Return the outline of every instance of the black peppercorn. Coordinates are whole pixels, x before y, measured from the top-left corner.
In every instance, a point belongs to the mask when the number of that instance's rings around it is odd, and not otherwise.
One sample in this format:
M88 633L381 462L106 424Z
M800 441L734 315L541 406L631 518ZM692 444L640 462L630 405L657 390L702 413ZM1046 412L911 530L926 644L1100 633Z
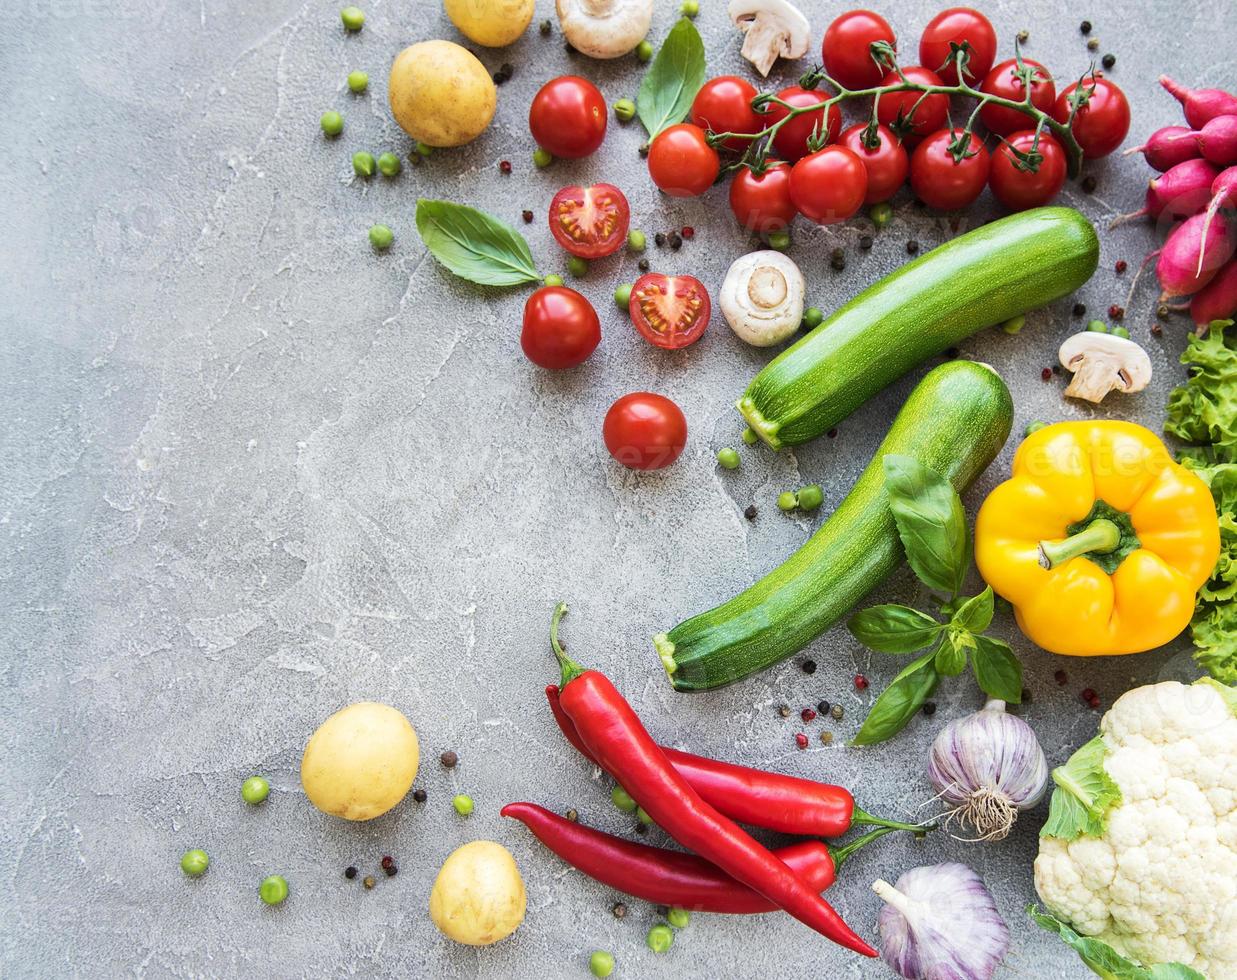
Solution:
M935 702L931 701L926 701L922 707L923 713L927 716L932 716L936 711L937 706Z
M455 767L458 762L458 757L457 753L451 750L447 750L440 755L440 761L443 766L449 769Z
M1113 69L1116 61L1115 55L1108 53L1110 54L1105 54L1101 60L1102 67L1107 70Z
M906 250L908 254L916 254L919 249L919 244L916 240L911 240L906 243Z
M831 706L827 700L821 700L816 707L819 715L823 716L829 713Z
M358 869L354 866L350 866L345 869L344 874L349 881L355 879L358 873Z
M666 234L659 232L655 234L654 239L656 246L663 247L666 243Z
M1088 175L1081 181L1081 187L1084 192L1089 194L1095 191L1097 184L1097 179L1092 175Z
M1078 317L1085 315L1086 311L1086 306L1082 303L1075 303L1072 310L1073 316Z
M873 239L871 235L863 234L859 240L859 247L863 250L869 250L873 244Z
M641 823L637 823L635 830L638 835L643 836L648 833L648 825Z
M836 271L843 271L845 268L845 261L843 257L831 257L830 264L831 268Z
M388 877L394 877L398 872L398 867L393 864L391 866L387 867L384 866L383 870Z
M427 799L427 792L423 789L418 788L414 791L413 796L414 800L419 803L424 803Z
M757 515L757 507L753 504L747 507L744 512L744 516L750 521L755 519Z
M817 665L815 661L810 659L803 661L801 666L804 673L809 675L814 674L817 668Z
M1085 20L1080 23L1080 32L1084 35L1089 35L1092 29L1091 21Z
M683 240L679 232L671 232L668 238L669 245L672 250L677 251L682 247Z
M552 22L548 19L541 21L539 28L541 36L548 36L552 31Z
M650 262L646 259L641 259L638 263L638 269L642 272L648 272L650 268Z

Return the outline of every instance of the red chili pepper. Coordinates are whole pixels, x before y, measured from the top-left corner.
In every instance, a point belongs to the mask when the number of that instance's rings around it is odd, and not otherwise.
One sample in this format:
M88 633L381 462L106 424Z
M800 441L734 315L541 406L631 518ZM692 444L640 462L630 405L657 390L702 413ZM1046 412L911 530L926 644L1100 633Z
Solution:
M753 914L777 910L778 906L695 855L628 841L568 820L534 803L518 802L505 805L500 814L522 821L548 849L572 866L605 885L651 903L716 913ZM891 828L878 828L840 848L832 848L819 841L803 841L772 852L816 892L824 891L834 883L837 870L845 859L872 840L891 832Z
M662 750L674 767L710 805L735 821L793 835L829 837L841 837L855 825L864 824L922 833L933 826L901 823L873 816L856 806L852 795L842 787L717 761L663 746ZM581 754L597 764L577 733L574 724L560 706L558 685L548 685L545 691L552 711L564 735Z
M599 766L617 780L649 815L672 838L824 936L860 954L875 958L878 952L850 928L829 904L766 848L705 801L675 769L641 723L637 715L608 678L596 670L586 670L568 658L558 642L557 627L567 605L559 603L551 623L551 646L562 668L560 703L586 747Z

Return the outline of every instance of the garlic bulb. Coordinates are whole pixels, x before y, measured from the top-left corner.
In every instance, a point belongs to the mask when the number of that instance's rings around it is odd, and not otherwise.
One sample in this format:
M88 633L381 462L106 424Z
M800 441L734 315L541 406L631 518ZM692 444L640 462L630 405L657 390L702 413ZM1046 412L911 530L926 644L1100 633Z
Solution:
M1004 701L990 700L981 711L949 723L936 737L929 752L927 773L940 798L951 806L950 816L971 825L983 840L999 840L1007 836L1019 812L1035 805L1044 796L1049 775L1045 756L1033 730L1021 719L1006 713Z
M881 958L891 970L908 980L990 980L1009 946L1009 931L982 879L967 866L957 863L918 867L900 876L895 887L880 879L871 887L885 903L877 922L882 940Z

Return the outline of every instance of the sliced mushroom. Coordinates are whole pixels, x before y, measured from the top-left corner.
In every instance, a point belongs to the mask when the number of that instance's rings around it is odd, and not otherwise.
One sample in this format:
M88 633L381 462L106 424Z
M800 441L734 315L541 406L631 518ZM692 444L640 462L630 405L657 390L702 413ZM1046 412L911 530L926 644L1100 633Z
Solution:
M1143 390L1151 380L1152 367L1149 355L1136 343L1122 337L1100 332L1083 331L1065 340L1059 350L1060 364L1074 374L1063 395L1098 403L1112 390L1130 393Z
M733 23L746 34L741 53L763 77L767 77L777 58L799 59L807 52L810 32L809 22L797 8L786 0L730 0L728 13Z
M599 59L611 59L625 55L634 49L648 34L652 19L653 0L556 0L556 8L563 34L572 47L584 55Z
M730 326L741 339L754 346L765 347L779 343L794 334L802 322L805 285L803 275L795 262L779 251L764 250L743 255L730 266L720 292L720 306Z

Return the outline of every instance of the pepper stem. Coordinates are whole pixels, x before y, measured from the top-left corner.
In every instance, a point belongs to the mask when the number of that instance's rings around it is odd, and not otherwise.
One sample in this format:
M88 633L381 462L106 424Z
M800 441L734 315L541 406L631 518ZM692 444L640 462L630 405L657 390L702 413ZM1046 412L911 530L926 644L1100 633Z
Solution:
M928 831L936 829L938 825L934 822L922 824L913 824L894 821L878 817L868 813L856 805L853 809L851 821L852 825L870 825L885 828L889 830L899 830L911 832L921 837Z
M573 680L585 672L582 666L568 658L558 638L558 628L561 620L568 610L566 602L559 602L556 606L553 614L550 629L550 641L551 647L560 665L561 671L561 679L560 688L564 688Z
M1060 541L1040 541L1039 546L1039 564L1046 569L1053 569L1075 558L1089 553L1106 554L1118 549L1121 539L1121 530L1114 522L1105 518L1098 518L1090 523L1086 528Z
M846 860L874 840L894 832L896 828L890 827L879 827L845 844L837 847L826 845L833 860L835 875Z

